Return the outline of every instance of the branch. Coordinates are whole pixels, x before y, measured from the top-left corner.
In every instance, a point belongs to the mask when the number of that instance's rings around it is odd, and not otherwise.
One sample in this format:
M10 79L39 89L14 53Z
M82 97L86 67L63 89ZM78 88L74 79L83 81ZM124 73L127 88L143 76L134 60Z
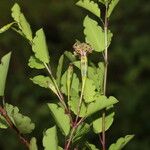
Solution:
M4 117L6 122L10 128L14 130L18 136L22 144L24 144L29 150L29 142L28 141L20 132L11 120L7 113L7 112L4 108L3 109L1 105L0 108L0 114Z

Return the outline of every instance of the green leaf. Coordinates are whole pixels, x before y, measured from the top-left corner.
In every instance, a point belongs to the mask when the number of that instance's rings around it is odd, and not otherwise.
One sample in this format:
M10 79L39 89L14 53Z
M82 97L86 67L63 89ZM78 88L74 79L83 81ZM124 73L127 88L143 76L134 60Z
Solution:
M68 59L72 62L76 61L76 57L70 52L69 51L65 51L64 54Z
M43 142L44 150L58 150L58 142L57 133L56 126L53 127L48 129L47 129L45 133L44 132Z
M73 142L75 142L79 140L86 134L90 131L90 125L86 123L81 123L83 124L79 125L73 138Z
M30 41L32 41L32 32L30 26L22 12L21 13L20 6L16 3L15 3L11 10L12 12L12 16L14 20L18 23L19 28L27 39Z
M71 85L70 91L70 95L73 96L77 96L79 92L80 88L79 90L79 80L76 74L74 73L73 73ZM66 96L68 92L67 91L67 70L63 75L61 79L61 90Z
M99 0L99 2L105 5L110 3L111 0Z
M45 88L50 88L56 95L57 93L57 91L52 81L49 77L46 77L42 75L37 75L39 76L36 76L33 78L30 79L34 82L33 83Z
M20 16L21 12L20 7L17 3L15 3L11 10L12 12L12 14L11 14L14 20L19 23L20 21Z
M19 111L18 107L14 106L10 104L5 103L7 104L5 106L8 116L10 117L12 121L20 132L20 133L25 134L33 132L31 131L34 130L35 126L35 124L31 122L31 119L29 117L22 115Z
M98 6L98 4L93 1L87 0L81 0L77 2L76 5L77 5L84 8L89 11L95 15L100 18L100 10Z
M58 85L60 86L61 78L63 65L64 59L64 55L62 55L59 60L57 69L56 76L57 79L56 80Z
M8 126L4 118L0 115L0 128L3 129L7 129L8 127Z
M95 92L96 88L96 85L95 87L94 81L88 78L86 80L84 91L84 96L83 96L86 103L89 103L95 100L96 90Z
M6 31L11 27L12 27L12 25L16 22L11 22L13 23L10 23L6 25L1 28L0 29L0 33L2 33Z
M0 67L0 96L4 96L4 93L6 81L8 71L10 59L11 57L11 52L8 53L2 57Z
M32 56L31 56L29 60L28 65L30 68L43 69L45 68L44 64L38 59L36 57Z
M79 114L76 112L78 112L79 98L80 100L79 96L73 96L75 97L71 97L71 98L68 103L68 104L70 108L74 113L75 115ZM84 102L83 102L81 106L80 112L79 116L81 117L85 117L86 115L87 108Z
M100 62L99 64L98 62L98 68L94 67L96 68L92 67L89 66L88 69L88 78L92 80L93 80L94 83L96 87L97 91L99 91L102 95L103 93L103 88L104 74L104 70L105 66L104 68L104 63Z
M89 116L96 112L101 110L109 106L116 104L118 101L115 97L111 96L108 98L105 96L100 96L102 95L96 97L98 98L93 102L89 104L87 108L87 112L86 116Z
M105 0L100 0L98 1L105 5Z
M119 0L111 0L111 2L110 2L107 14L107 17L108 19L116 6L118 4Z
M37 143L37 141L35 137L33 137L30 141L29 150L38 150Z
M36 33L36 35L33 40L32 50L34 51L35 55L35 57L39 59L41 62L45 63L49 63L50 59L49 61L49 55L47 46L46 41L45 35L43 29L39 29Z
M109 150L122 150L120 149L124 148L125 145L132 139L133 139L134 135L127 135L124 137L122 137L118 139L116 143L112 144L109 148Z
M48 103L48 108L49 106L50 111L52 114L54 118L56 123L64 135L67 136L69 134L70 130L70 119L68 115L66 114L65 113L64 108L63 110L60 106L59 108L58 105L52 103Z
M100 119L95 119L97 120L93 121L93 129L96 134L103 132L102 131L102 118L98 118ZM109 114L107 117L106 115L105 122L105 131L107 131L110 127L112 125L114 118L114 114L116 113L113 113Z
M82 101L81 110L79 116L82 117L88 117L97 112L98 111L103 110L101 109L107 108L107 107L117 103L118 102L117 99L111 96L108 98L105 96L98 95L95 97L95 101L87 104L85 105L84 101L83 103ZM79 102L79 97L71 97L71 99L68 104L69 104L69 105L71 109L74 113L75 114L77 115L78 106Z
M86 37L85 39L87 43L89 43L95 51L100 52L104 51L105 47L105 35L103 30L99 25L98 27L98 23L94 20L87 16L86 16L84 20L84 25L83 23L85 30L84 28L84 33ZM111 42L112 34L109 30L108 32L108 46L109 46Z
M89 150L100 150L96 148L96 146L87 142L86 141L86 145L88 149Z

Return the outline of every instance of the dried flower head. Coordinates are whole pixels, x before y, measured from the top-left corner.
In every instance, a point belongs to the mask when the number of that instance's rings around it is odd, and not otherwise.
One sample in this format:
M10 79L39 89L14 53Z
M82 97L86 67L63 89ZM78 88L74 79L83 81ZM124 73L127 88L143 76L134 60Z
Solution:
M87 43L82 43L78 41L73 45L74 51L75 49L75 54L77 54L83 56L84 56L89 53L92 53L93 50L91 46Z

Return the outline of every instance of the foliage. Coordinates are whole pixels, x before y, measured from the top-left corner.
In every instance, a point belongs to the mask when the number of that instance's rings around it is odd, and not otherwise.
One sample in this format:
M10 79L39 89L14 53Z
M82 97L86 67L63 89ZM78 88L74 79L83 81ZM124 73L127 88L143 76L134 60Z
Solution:
M29 60L28 66L37 70L42 69L47 70L48 76L38 75L32 78L33 83L37 84L42 87L52 90L57 97L59 101L55 101L55 103L49 103L47 104L54 119L56 124L60 129L62 136L65 136L65 142L61 146L66 150L73 148L82 147L84 149L98 150L94 144L90 144L87 140L83 143L81 145L79 141L84 136L88 134L90 126L88 123L88 118L93 126L94 132L100 136L101 140L102 148L105 149L104 137L105 131L109 129L113 122L115 113L113 112L107 116L105 116L110 107L114 106L118 101L115 97L106 95L106 88L108 57L108 52L107 50L111 42L112 34L108 27L107 22L118 1L114 0L108 1L109 0L98 1L105 5L106 12L104 16L104 21L100 13L101 9L98 3L88 0L80 0L77 5L91 12L98 17L104 26L101 26L98 21L88 16L85 17L83 24L86 43L77 42L73 45L76 54L80 56L74 56L71 52L66 52L60 57L56 73L54 74L51 68L49 54L44 31L41 27L35 34L35 37L32 36L32 32L29 24L23 13L22 13L18 4L15 4L12 8L12 14L13 22L5 26L0 29L1 33L11 28L12 29L21 35L28 41L31 46L33 53ZM14 129L24 142L25 145L31 150L37 150L36 138L32 138L29 144L22 136L22 134L30 133L34 129L34 125L29 118L20 114L18 108L4 102L0 112L2 121L0 127L5 128L4 120L7 125ZM59 145L58 135L56 125L44 131L43 146L45 150L51 149L54 150L62 149ZM122 149L134 136L127 136L124 138L119 139L116 143L110 146L110 150L115 149ZM4 96L5 83L10 57L6 59L6 66L4 70L3 64L5 56L2 60L1 69L4 74L0 79L2 81L2 92L1 96ZM99 52L98 55L103 56L104 60L98 64L94 65L88 54L92 55L96 52ZM98 111L100 115L96 121L94 116ZM69 64L64 57L65 55L69 60ZM66 69L64 63L70 66ZM5 109L7 113L4 113ZM78 142L76 146L76 141Z

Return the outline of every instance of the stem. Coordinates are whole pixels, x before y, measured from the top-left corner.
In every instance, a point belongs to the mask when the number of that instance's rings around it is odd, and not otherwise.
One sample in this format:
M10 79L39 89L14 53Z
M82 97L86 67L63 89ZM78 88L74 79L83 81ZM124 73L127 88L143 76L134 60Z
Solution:
M104 76L103 91L104 95L106 95L106 91L107 79L108 63L108 35L107 37L108 31L108 23L107 14L108 4L106 4L105 20L104 25L105 40L105 44L104 59L105 67ZM102 113L102 143L101 141L102 145L102 150L106 150L106 142L105 127L105 116L106 118L105 108Z
M77 123L80 113L82 104L83 94L86 80L86 77L84 77L82 81L82 85L81 94L78 107L76 121L75 119L75 123Z
M63 95L61 93L56 82L54 77L50 68L50 66L48 66L45 62L44 65L49 74L56 89L58 93L58 97L64 108L65 108L66 112L68 112L68 109L64 101Z
M70 134L70 136L64 150L69 150L70 148L71 143L75 132L78 126L82 123L85 118L81 118L79 122L75 124L74 125Z
M9 116L7 114L6 110L0 106L0 113L5 119L9 127L15 131L19 138L22 144L24 144L29 150L29 145L30 145L27 139L25 139L25 138L20 132L11 120Z

